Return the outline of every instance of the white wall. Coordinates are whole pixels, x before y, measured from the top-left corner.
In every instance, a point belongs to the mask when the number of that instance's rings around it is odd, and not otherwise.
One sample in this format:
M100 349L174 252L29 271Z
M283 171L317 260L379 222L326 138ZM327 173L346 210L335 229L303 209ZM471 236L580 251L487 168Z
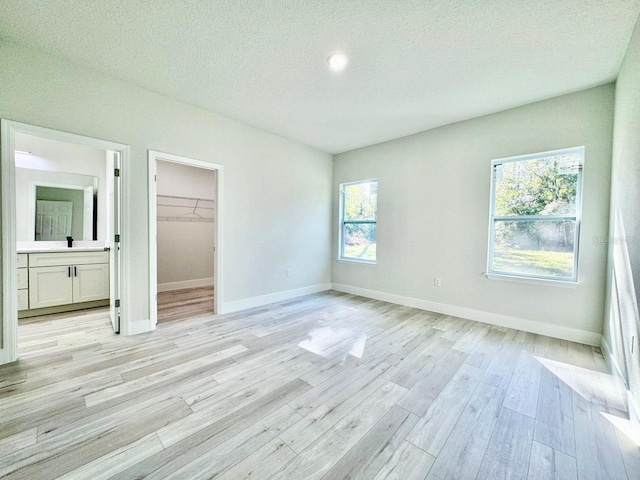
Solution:
M640 295L640 216L638 212L640 204L640 21L632 37L616 84L615 119L612 172L610 251L607 304L604 329L605 347L609 348L613 356L615 366L626 380L635 400L635 410L640 414L640 357L639 353L640 329L640 316L638 312L638 299Z
M223 302L230 302L287 290L329 283L330 279L330 244L332 156L306 146L105 76L27 48L5 43L0 45L1 70L0 75L0 117L13 120L121 143L131 146L131 167L129 179L131 202L128 208L131 242L128 266L132 320L149 320L147 149L152 149L224 165ZM295 273L291 278L284 275L287 266Z
M213 285L214 271L215 224L210 222L170 221L159 220L157 224L158 266L158 283L160 291L182 288L198 285ZM216 171L198 168L162 161L157 161L157 194L215 200ZM158 209L159 217L163 214L173 216L176 210L163 211L159 205Z
M213 200L216 198L216 174L215 170L210 170L164 161L157 161L157 195L184 196Z
M79 145L36 137L29 135L18 133L15 139L16 150L32 153L28 155L16 153L16 167L42 171L42 175L35 175L38 181L44 181L51 176L56 178L56 182L66 179L70 180L75 177L60 175L64 173L76 175L77 180L82 179L78 175L85 175L97 178L98 212L98 241L105 242L107 233L107 205L106 170L105 151ZM26 176L17 171L16 175L17 209L17 241L29 241L29 225L22 216L22 212L27 212L29 199L28 184L23 183ZM88 182L84 178L78 185L84 185ZM57 172L52 175L45 172ZM27 206L22 202L27 201Z
M393 141L337 155L334 164L334 222L332 279L334 283L474 310L476 318L489 318L482 311L527 321L510 323L515 327L530 328L594 342L601 332L604 301L606 246L593 241L594 237L607 237L614 91L612 84L436 129ZM584 203L580 250L579 285L575 290L564 288L490 280L482 274L486 271L490 185L490 163L492 159L583 145L586 149L584 173ZM371 178L378 178L378 208L377 267L371 267L337 262L338 188L340 183ZM434 277L442 278L442 287L434 287Z

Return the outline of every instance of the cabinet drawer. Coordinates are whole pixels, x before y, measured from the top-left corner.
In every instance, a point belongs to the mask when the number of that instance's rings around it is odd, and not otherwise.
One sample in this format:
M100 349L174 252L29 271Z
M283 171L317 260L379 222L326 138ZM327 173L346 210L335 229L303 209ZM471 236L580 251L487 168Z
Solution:
M92 264L104 264L109 262L109 251L91 251L89 252L75 252L53 253L37 253L29 254L29 267L35 267L62 266Z
M28 254L18 254L17 257L17 267L20 268L24 268L28 267Z
M18 284L17 288L20 289L27 289L28 287L28 269L26 268L21 268L17 269L17 284Z
M28 290L18 290L18 310L27 310L29 306L28 303Z

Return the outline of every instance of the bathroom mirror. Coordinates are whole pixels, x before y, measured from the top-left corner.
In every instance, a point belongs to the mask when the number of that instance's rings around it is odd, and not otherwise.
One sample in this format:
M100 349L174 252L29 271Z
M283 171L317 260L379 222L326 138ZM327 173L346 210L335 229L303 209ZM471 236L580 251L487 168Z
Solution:
M22 242L35 241L65 241L69 235L76 241L97 241L97 226L98 222L97 207L98 178L93 176L43 170L16 168L16 186L17 240Z

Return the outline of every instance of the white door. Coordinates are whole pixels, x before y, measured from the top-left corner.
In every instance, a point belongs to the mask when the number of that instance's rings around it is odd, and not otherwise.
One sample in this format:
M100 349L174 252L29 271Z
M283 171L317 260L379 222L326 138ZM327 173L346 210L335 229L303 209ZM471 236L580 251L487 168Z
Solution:
M69 304L73 302L72 273L72 267L68 266L55 266L51 267L37 267L29 269L29 304L30 308L41 308L53 306Z
M87 265L81 265L73 266L73 303L85 302L108 299L110 290L109 268L109 264L89 264Z
M121 161L119 152L110 152L107 156L107 167L113 174L113 181L109 184L110 232L111 238L108 240L111 246L110 251L110 316L114 332L119 334L120 330L120 281L119 277L121 269L120 260L120 198L121 192L120 175Z
M43 241L54 241L65 240L67 236L71 236L72 220L72 202L60 201L52 201L36 200L36 226L35 239Z

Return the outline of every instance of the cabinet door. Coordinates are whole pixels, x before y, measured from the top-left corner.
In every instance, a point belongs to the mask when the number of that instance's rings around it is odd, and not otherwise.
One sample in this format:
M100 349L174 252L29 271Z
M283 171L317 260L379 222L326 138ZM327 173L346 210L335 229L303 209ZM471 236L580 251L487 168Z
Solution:
M109 264L91 264L89 265L78 265L73 267L73 303L83 302L108 299L110 291L109 272Z
M29 269L29 305L31 309L47 307L68 304L72 303L73 299L72 279L69 275L69 267L65 266L57 266L55 267L38 267Z

